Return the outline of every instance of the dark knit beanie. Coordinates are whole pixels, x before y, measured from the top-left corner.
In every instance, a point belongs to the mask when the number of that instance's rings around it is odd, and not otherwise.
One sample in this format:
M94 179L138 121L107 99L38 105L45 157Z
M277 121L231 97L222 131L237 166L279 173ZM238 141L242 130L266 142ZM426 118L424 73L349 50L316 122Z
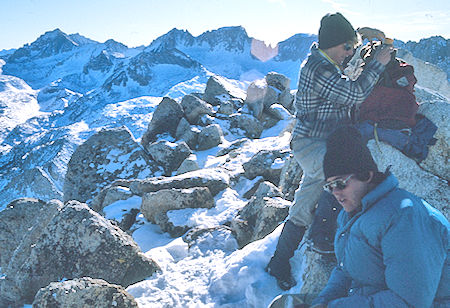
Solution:
M324 157L323 166L325 179L335 176L339 176L348 174L352 174L370 171L378 172L378 169L367 146L362 140L362 136L356 128L352 126L344 126L339 128L328 137L326 145L327 149Z
M343 15L339 13L333 14L327 14L321 19L321 23L318 36L319 42L319 48L324 49L330 48L349 41L354 40L357 36L355 30L349 22Z

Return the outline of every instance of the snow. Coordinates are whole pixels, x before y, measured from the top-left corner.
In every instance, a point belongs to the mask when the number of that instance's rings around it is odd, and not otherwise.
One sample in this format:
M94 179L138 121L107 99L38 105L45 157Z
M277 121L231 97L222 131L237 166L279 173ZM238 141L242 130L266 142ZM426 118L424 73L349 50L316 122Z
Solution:
M16 126L25 122L30 118L41 115L39 105L37 102L37 92L32 89L22 80L12 76L0 75L0 141L3 141L4 136Z
M121 222L124 213L128 212L132 209L140 209L140 206L142 202L142 198L137 196L132 196L132 197L126 200L120 200L113 203L109 205L104 208L105 216L108 219L112 219ZM125 192L129 192L129 189L125 188L126 187L121 187L121 189Z
M144 281L129 286L127 290L136 300L140 307L208 307L266 307L274 297L283 292L277 287L275 279L267 274L264 269L273 253L281 230L281 226L265 238L238 249L235 239L231 236L224 235L220 236L215 235L203 237L202 242L190 247L180 238L172 239L166 234L159 233L157 228L146 223L143 227L134 232L133 237L150 258L155 260L162 269L162 273L155 274ZM301 252L297 252L292 262L293 270L296 277L300 277L304 266L302 262ZM298 285L289 292L299 292L301 287L301 280Z

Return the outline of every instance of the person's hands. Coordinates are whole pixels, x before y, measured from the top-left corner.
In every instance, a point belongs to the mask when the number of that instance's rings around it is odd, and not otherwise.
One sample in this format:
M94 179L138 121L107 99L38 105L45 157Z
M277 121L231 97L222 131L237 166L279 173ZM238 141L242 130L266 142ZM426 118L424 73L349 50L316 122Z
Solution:
M363 28L358 28L357 30L360 34L363 40L366 39L367 39L370 41L375 38L382 42L384 42L385 38L385 33L380 30L374 28L366 27L361 27Z
M385 45L381 45L376 51L375 55L375 59L379 62L384 65L387 65L391 59L391 54L393 51L393 47L391 46Z

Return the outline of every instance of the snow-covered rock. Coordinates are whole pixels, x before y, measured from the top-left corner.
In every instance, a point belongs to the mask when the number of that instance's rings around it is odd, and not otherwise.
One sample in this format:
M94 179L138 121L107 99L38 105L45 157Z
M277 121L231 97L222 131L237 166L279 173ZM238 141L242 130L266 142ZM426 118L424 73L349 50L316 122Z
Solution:
M230 116L230 129L235 131L237 133L242 132L246 137L254 139L255 138L259 138L264 128L260 121L252 115L246 114L234 114Z
M191 155L183 161L179 168L177 169L176 173L177 175L192 171L199 170L200 168L195 157L191 157L194 155Z
M207 187L192 187L194 188L182 189L162 189L155 192L151 192L144 194L142 201L141 210L142 213L147 220L160 226L162 230L168 232L174 236L179 236L186 232L186 226L181 226L172 224L167 215L167 211L191 208L211 208L215 205L212 195Z
M148 152L155 162L159 165L164 169L164 175L169 176L173 173L172 172L178 169L183 161L192 154L190 149L187 144L183 141L175 143L170 142L162 140L149 144L146 148Z

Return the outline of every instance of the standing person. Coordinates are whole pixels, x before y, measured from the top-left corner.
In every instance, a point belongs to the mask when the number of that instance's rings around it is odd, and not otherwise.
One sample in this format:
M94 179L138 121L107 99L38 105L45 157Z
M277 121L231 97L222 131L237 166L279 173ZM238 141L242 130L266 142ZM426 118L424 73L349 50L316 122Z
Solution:
M380 173L358 130L353 127L341 127L327 139L327 148L323 163L324 174L326 178L324 188L332 193L343 208L338 217L338 226L335 238L335 248L337 265L332 272L326 286L310 306L304 303L300 294L284 295L278 297L271 303L270 308L287 307L287 303L298 303L299 307L326 308L354 308L415 307L432 308L450 307L450 225L444 215L423 200L411 193L399 188L397 179L388 171Z
M352 107L360 104L367 98L391 57L389 48L380 49L373 60L364 69L360 76L354 82L344 75L342 66L345 59L353 54L355 46L358 42L358 37L353 27L341 13L326 14L322 19L318 36L319 42L311 47L311 52L308 58L301 68L295 104L296 110L296 125L292 134L291 147L295 158L303 170L303 175L287 220L284 225L274 254L267 267L268 273L276 278L279 287L286 291L297 283L292 276L289 260L293 255L307 228L312 222L314 210L320 196L324 182L322 163L325 152L325 140L337 125L351 121L350 114Z

